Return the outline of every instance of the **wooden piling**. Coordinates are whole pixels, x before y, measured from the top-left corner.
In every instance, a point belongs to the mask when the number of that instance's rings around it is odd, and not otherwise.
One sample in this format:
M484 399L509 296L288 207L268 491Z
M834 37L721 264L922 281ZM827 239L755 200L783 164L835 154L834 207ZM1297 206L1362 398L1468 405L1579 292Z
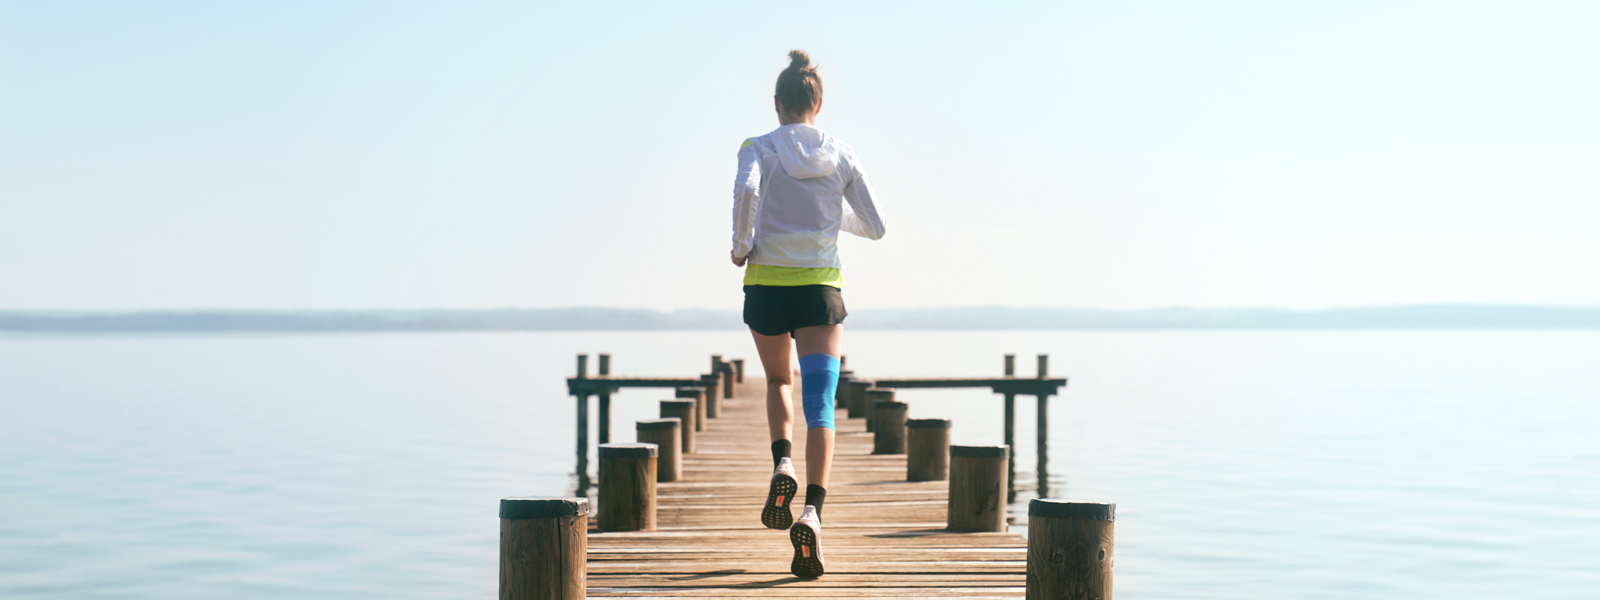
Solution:
M682 399L691 399L694 403L694 409L693 428L696 432L704 431L704 422L706 418L706 408L704 400L705 390L699 387L680 387L675 389L675 397Z
M1115 504L1077 503L1042 498L1032 500L1029 505L1026 598L1033 600L1057 599L1076 600L1111 600L1114 556L1114 520Z
M1004 393L1003 442L1008 447L1015 448L1015 421L1016 407L1015 402L1016 394L1011 392ZM1008 504L1015 501L1015 461L1008 461L1007 500ZM1008 378L1015 377L1015 354L1005 354L1004 359L1004 375Z
M952 531L973 532L1007 532L1006 509L1006 498L1009 451L1008 446L950 446L949 488L947 516L947 528Z
M849 383L855 374L851 371L847 370L841 370L836 383L835 400L836 409L842 409L846 411L845 418L859 418L863 416L860 411L855 409L851 404L849 400Z
M1037 479L1036 493L1040 496L1045 496L1049 495L1048 460L1048 395L1042 393L1037 395L1036 422L1036 457ZM1048 378L1048 354L1038 354L1037 359L1037 378L1042 380Z
M735 380L733 367L730 363L723 361L721 355L712 355L711 360L712 367L711 374L721 377L721 388L723 392L722 399L730 399L734 397L735 389Z
M719 406L718 389L721 377L718 373L709 374L701 376L701 386L704 390L704 402L706 417L709 419L716 419L720 413Z
M681 441L682 429L681 420L676 418L660 418L662 419L641 420L636 423L636 441L642 444L654 444L658 447L657 470L657 482L671 482L678 481L682 472L681 451Z
M873 420L878 427L872 434L872 454L906 454L906 412L909 407L903 402L894 402L894 400L873 400L872 408L878 416ZM889 398L894 398L894 390L887 390Z
M874 384L870 381L852 377L847 393L852 407L858 407L866 419L866 427L868 432L875 432L875 408L867 397L867 390Z
M946 480L948 471L951 421L947 419L909 419L904 423L907 430L907 481L931 481Z
M730 362L734 365L735 371L735 379L737 383L744 383L744 359L735 359Z
M610 442L611 421L610 416L610 391L602 391L597 394L598 402L598 443L604 444ZM610 355L602 353L598 355L598 376L610 376Z
M894 389L876 389L870 386L870 389L861 389L861 396L867 399L861 405L866 405L867 415L867 430L877 435L878 429L878 402L894 402Z
M606 444L598 446L599 462L599 498L597 516L597 526L600 531L654 531L656 519L656 496L658 448L655 444Z
M660 418L676 418L680 420L680 449L682 454L696 454L695 441L696 443L695 428L691 425L695 420L696 401L692 400L660 400Z
M588 471L588 455L589 425L588 394L575 394L576 405L575 410L577 417L576 430L576 449L577 457L578 493L586 493L591 483ZM588 379L587 364L588 355L584 354L577 354L576 377L582 379Z
M500 565L499 596L500 600L580 600L586 597L586 581L588 502L587 498L507 498L500 501Z

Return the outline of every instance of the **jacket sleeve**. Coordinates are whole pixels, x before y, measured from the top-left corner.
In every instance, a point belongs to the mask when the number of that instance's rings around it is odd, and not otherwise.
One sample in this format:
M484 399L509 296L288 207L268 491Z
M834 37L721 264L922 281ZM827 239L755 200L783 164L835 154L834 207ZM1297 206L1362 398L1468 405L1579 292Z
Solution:
M760 203L760 179L762 173L759 154L753 146L753 140L746 140L738 152L738 167L733 192L733 221L732 252L735 257L747 257L753 249L754 226Z
M841 229L854 235L874 240L881 239L885 233L885 227L864 174L858 168L852 156L850 163L853 177L843 190L843 195L851 210L844 213L841 220Z

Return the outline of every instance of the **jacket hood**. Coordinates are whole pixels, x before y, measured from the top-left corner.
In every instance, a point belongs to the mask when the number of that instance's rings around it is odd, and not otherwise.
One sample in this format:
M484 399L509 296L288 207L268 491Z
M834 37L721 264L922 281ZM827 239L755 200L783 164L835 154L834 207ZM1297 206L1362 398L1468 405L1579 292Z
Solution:
M816 128L805 124L790 124L778 128L773 134L776 154L782 167L792 179L807 179L828 176L835 172L839 162L839 151L835 139Z

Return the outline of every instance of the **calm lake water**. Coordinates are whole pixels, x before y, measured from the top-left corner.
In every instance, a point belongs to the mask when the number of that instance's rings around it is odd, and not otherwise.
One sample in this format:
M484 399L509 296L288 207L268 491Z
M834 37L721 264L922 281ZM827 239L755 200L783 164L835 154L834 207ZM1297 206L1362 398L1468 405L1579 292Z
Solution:
M617 374L679 375L703 372L712 352L757 361L747 336L734 332L676 333L537 333L179 336L0 336L0 598L143 599L233 598L492 598L497 586L497 500L508 495L570 495L573 486L575 405L562 385L578 352L610 352ZM1275 332L848 332L849 366L866 376L998 375L1004 353L1017 353L1020 375L1032 375L1033 354L1050 353L1052 373L1072 380L1051 406L1049 464L1051 496L1117 503L1118 598L1600 598L1600 332ZM905 391L914 417L956 417L956 443L999 444L1002 439L1002 401L984 391ZM629 391L614 401L617 437L630 440L629 422L654 416L660 391ZM1032 400L1019 401L1018 471L1024 503L1033 484Z

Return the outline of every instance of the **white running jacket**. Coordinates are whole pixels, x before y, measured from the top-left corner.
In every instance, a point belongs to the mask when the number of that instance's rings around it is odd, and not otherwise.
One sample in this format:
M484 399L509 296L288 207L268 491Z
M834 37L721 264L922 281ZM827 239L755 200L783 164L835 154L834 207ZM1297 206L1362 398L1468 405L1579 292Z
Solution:
M840 268L836 241L841 230L873 240L880 239L886 231L858 162L848 145L805 123L785 125L766 135L746 140L738 152L738 171L734 185L733 236L733 256L748 256L751 263L785 267Z

